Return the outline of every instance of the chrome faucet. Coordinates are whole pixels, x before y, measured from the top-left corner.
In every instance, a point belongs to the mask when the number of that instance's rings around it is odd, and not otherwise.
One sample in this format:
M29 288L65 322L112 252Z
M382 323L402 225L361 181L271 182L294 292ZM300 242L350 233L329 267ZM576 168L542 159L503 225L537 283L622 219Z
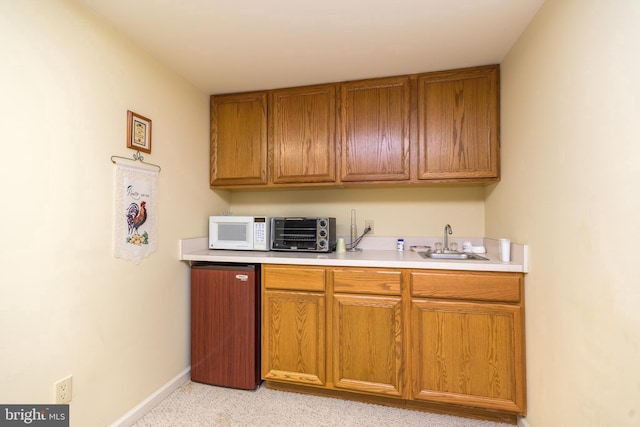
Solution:
M447 224L444 229L444 242L443 253L450 251L449 247L448 246L448 236L452 234L452 229L450 225L448 224Z

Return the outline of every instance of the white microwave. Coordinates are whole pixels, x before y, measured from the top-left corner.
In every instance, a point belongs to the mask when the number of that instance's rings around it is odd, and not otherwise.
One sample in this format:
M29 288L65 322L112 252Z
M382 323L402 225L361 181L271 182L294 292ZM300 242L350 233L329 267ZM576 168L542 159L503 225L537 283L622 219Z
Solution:
M266 251L270 250L270 218L263 216L209 216L209 249L246 250Z

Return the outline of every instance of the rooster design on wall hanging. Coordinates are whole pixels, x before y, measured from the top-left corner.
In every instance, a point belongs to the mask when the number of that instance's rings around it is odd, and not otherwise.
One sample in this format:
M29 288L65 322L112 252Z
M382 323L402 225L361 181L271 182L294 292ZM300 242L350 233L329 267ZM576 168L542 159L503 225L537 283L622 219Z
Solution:
M146 201L141 201L140 205L134 202L130 204L126 214L128 229L127 243L133 244L135 245L148 244L148 234L146 231L141 235L138 231L139 227L143 225L147 219Z

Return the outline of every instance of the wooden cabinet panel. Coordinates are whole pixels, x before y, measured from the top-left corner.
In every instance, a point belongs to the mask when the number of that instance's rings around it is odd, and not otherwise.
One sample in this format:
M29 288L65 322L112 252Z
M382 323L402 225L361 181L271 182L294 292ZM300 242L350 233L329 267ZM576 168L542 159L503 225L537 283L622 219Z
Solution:
M266 92L215 96L211 96L211 186L234 186L267 184L267 97Z
M333 284L334 292L343 293L358 293L371 294L394 295L400 295L401 289L402 272L397 270L363 269L352 268L348 269L333 269Z
M346 182L361 181L407 181L410 176L409 168L410 80L408 76L351 82L341 85L341 180Z
M336 183L336 166L335 153L336 85L323 85L319 86L277 90L272 93L272 108L270 108L271 142L273 149L273 180L274 184L299 183Z
M321 267L311 267L307 266L303 267L272 265L263 265L262 275L264 287L268 289L301 290L323 292L325 291L325 268Z
M499 94L498 90L499 78L498 65L424 74L418 77L418 179L423 180L466 179L499 178Z
M263 379L311 385L324 385L326 380L325 345L325 295L316 293L265 290L263 295L262 354L262 365Z
M333 382L336 387L370 393L382 394L388 396L403 396L402 368L403 364L402 337L402 306L400 297L390 297L335 294L333 298L333 365L334 369Z
M516 273L457 272L453 271L429 272L413 271L411 275L412 295L417 297L455 299L477 300L518 303L521 299L523 280L522 274Z
M412 361L413 399L420 400L477 407L521 413L525 413L524 354L522 311L521 306L500 304L433 301L412 299Z

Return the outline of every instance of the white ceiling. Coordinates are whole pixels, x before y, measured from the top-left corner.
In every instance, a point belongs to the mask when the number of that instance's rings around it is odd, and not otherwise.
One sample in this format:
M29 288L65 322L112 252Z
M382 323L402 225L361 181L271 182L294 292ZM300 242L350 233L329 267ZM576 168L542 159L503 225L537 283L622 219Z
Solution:
M207 93L217 94L406 74L496 63L500 63L545 0L76 0L88 7L136 43Z

